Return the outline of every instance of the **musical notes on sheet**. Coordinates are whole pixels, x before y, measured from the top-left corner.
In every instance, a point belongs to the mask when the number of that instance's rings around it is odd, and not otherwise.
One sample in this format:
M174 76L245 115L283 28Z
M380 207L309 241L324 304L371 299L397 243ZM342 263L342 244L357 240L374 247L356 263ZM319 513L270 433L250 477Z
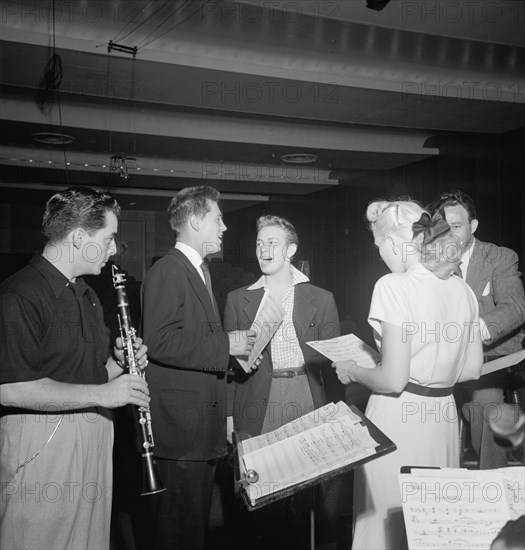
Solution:
M243 445L244 452L247 453L283 440L292 436L309 430L323 423L331 423L344 416L348 417L352 424L357 424L362 420L342 401L336 403L330 403L282 426L274 431L263 434L244 440Z
M353 334L348 334L326 340L305 342L308 345L334 362L351 359L357 362L361 367L368 368L375 368L380 360L380 354Z
M412 474L400 474L400 484L405 522L410 550L435 548L440 550L457 549L487 550L503 525L510 519L515 519L525 513L525 467L511 467L494 470L474 471L458 469L412 470Z
M343 401L335 405L331 404L286 425L273 432L242 441L244 470L258 472L258 481L251 483L245 490L253 503L257 499L295 484L303 482L346 464L350 464L362 458L373 455L378 444L370 435L368 429L356 420L361 420Z

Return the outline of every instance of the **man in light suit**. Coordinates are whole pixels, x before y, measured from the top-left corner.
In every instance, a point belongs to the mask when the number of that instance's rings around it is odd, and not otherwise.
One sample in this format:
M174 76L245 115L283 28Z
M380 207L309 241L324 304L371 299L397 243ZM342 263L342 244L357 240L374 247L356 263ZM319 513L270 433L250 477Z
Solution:
M455 191L442 194L430 207L433 213L444 208L447 221L462 243L462 254L461 273L478 298L485 359L487 361L519 351L523 348L525 313L525 293L518 266L518 256L513 250L477 240L473 236L478 226L475 205L471 197L460 191ZM464 403L462 411L470 426L471 443L479 458L479 469L492 469L506 466L507 462L504 449L495 443L488 421L490 409L496 407L504 401L504 389L506 382L506 371L501 371L481 377L478 381L461 384L460 389Z
M151 390L151 413L155 444L154 450L161 479L168 490L150 497L153 505L154 549L203 549L208 522L217 460L226 454L226 375L230 355L246 356L253 346L254 331L238 331L227 334L223 331L213 295L207 266L203 261L206 255L220 250L223 234L226 230L218 204L219 194L213 187L202 186L182 189L173 198L168 209L168 219L176 237L175 247L153 265L147 272L143 286L143 334L151 350L148 378Z
M310 284L308 278L290 263L299 246L296 230L290 222L277 216L262 216L257 223L256 253L263 276L255 283L229 293L224 314L224 324L226 331L251 328L264 295L278 304L284 312L284 318L263 353L258 369L250 373L236 371L233 384L233 426L240 436L254 436L271 431L325 404L324 383L327 377L335 377L329 360L308 346L307 341L332 338L339 335L339 322L337 309L332 293ZM299 493L293 497L274 503L255 513L251 513L236 523L247 524L251 536L262 538L266 545L276 550L282 548L299 548L308 546L308 519L311 502L309 493ZM326 514L334 514L334 510L326 510ZM261 327L262 332L269 327Z

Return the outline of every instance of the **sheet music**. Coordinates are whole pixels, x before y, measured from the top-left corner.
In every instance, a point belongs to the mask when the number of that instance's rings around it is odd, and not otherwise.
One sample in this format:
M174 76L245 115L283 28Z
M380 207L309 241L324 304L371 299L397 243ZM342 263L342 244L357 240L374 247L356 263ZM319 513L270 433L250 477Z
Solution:
M442 550L461 548L477 550L487 550L495 537L506 522L525 513L524 491L525 479L525 467L515 467L502 469L477 471L458 469L412 470L412 474L400 474L400 484L405 522L410 550L428 549L432 548Z
M353 334L349 334L326 340L306 342L308 345L334 362L351 359L364 368L375 368L380 361L380 357L379 353Z
M344 415L348 416L354 425L362 420L348 406L345 402L341 401L336 404L330 403L303 416L273 431L246 439L242 442L244 452L247 453L267 446L292 436L311 429L315 427L321 423L332 422Z
M505 485L509 507L510 519L516 519L525 514L525 466L518 466L516 467L508 467L490 471L500 473L503 479Z
M323 423L310 430L301 432L270 445L245 454L243 459L246 470L254 470L258 475L258 480L245 488L252 503L257 499L292 485L330 471L337 466L347 464L373 454L378 443L370 436L367 428L359 424L354 424L350 415L344 415L334 421ZM246 439L242 445L245 450Z
M247 359L237 358L237 360L243 369L248 372L270 341L284 318L284 310L281 305L274 301L271 297L269 293L265 291L263 298L260 304L255 318L250 328L256 332L256 339L251 352Z
M481 372L481 376L490 373L500 370L504 368L512 366L516 364L525 359L525 350L519 351L483 364Z

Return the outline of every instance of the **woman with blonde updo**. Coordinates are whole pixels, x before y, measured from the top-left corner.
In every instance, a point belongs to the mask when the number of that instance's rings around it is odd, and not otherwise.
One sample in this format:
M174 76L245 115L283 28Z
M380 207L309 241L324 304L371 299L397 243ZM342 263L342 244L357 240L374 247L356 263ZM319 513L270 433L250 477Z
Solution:
M398 476L401 466L459 467L458 415L452 393L454 383L479 378L483 358L478 319L478 305L474 293L462 279L454 274L459 262L458 242L443 217L438 214L432 219L417 203L410 201L380 201L368 205L367 216L380 256L392 272L378 280L374 288L368 320L373 329L377 346L381 353L381 362L374 368L363 368L350 359L333 364L342 383L359 382L372 390L365 415L397 445L396 451L365 464L356 471L354 490L354 525L353 550L406 549L406 541Z

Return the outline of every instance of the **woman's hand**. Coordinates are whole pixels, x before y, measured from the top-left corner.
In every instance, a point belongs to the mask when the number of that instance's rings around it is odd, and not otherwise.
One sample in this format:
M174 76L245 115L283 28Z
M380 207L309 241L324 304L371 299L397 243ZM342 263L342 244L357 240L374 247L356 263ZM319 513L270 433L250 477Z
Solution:
M335 369L339 380L345 385L356 381L351 377L356 367L360 367L355 361L351 360L345 360L332 363L332 367Z

